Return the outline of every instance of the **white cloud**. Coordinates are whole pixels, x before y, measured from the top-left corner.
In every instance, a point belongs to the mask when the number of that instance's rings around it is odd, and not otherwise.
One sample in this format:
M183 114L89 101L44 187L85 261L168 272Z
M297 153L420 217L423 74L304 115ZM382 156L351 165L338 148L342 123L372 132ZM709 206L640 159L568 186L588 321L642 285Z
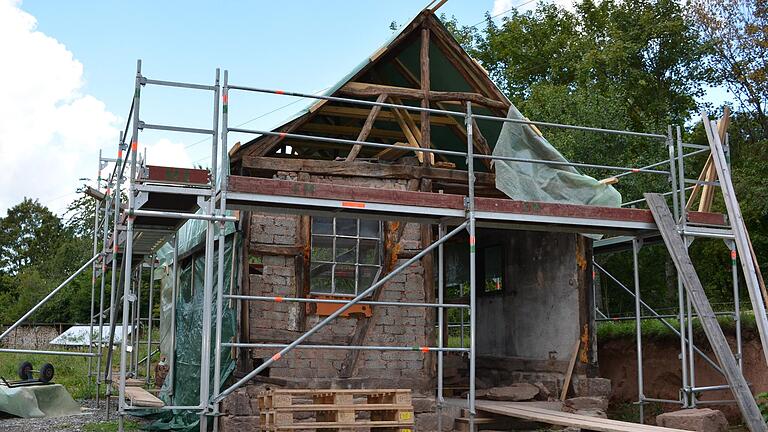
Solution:
M152 165L156 165L176 167L182 167L193 168L193 163L186 149L184 144L171 141L162 137L154 143L146 145L147 164Z
M12 0L0 0L0 57L8 61L0 70L0 144L0 215L4 215L8 208L18 203L25 196L39 199L56 211L72 199L81 177L95 178L98 148L115 149L118 127L118 118L106 109L105 104L91 95L83 94L83 66L64 45L55 39L36 30L36 19L19 8L19 2Z
M490 15L495 16L504 13L508 11L516 6L516 2L512 0L494 0L492 11Z

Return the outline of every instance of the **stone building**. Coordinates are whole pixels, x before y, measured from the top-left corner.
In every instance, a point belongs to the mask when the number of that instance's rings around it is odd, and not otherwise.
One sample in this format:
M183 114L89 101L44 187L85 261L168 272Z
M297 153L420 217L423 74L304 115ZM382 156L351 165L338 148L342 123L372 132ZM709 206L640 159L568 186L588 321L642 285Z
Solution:
M238 208L238 192L273 194L278 189L310 199L326 193L355 205L357 191L366 191L366 199L412 203L422 193L449 198L467 194L467 163L462 157L421 153L418 148L466 151L467 133L462 117L408 112L400 108L362 106L335 100L319 99L268 134L232 148L229 205ZM571 357L577 356L573 388L576 394L606 393L605 382L591 379L597 375L592 292L591 240L574 229L560 230L550 226L520 224L515 230L494 228L490 223L477 231L477 376L479 388L522 382L541 383L553 393L559 392ZM436 240L438 225L401 217L349 212L340 215L329 209L253 205L241 202L245 249L241 288L244 295L274 297L279 300L243 302L237 319L240 342L289 344L342 305L338 304L285 302L278 298L349 299ZM305 342L314 345L358 345L418 347L409 351L297 349L269 367L257 382L304 388L412 388L417 395L434 395L436 384L436 354L417 348L437 346L436 308L356 305ZM505 118L512 105L480 66L462 48L431 10L424 10L325 95L418 106L460 112L470 100L476 113ZM436 254L430 253L369 296L375 301L436 303L438 272ZM468 236L463 232L446 243L444 274L447 302L468 304ZM467 355L453 353L446 355L446 395L460 397L467 387ZM508 197L496 187L495 166L488 159L475 161L476 196L500 200ZM491 156L502 127L499 122L480 120L472 125L474 152ZM237 374L243 375L273 356L275 348L244 348L237 351ZM240 424L232 415L253 415L242 400L256 393L245 388L226 401L228 415L222 424ZM461 345L461 321L469 318L456 309L447 314L447 346ZM309 135L399 145L400 149L312 141Z

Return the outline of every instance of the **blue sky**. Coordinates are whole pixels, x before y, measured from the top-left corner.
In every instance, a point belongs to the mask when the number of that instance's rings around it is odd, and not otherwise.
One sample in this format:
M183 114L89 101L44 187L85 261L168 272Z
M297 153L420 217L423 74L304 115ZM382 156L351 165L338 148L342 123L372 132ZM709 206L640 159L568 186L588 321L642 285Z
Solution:
M143 59L143 73L150 78L206 83L212 83L215 67L230 69L230 82L246 85L314 92L333 84L391 36L390 22L405 23L426 5L428 1L312 1L290 2L261 1L245 2L224 1L217 4L205 1L131 2L129 7L117 7L115 2L70 1L65 4L57 1L24 0L22 8L37 18L38 30L54 37L66 46L84 66L84 85L82 90L104 102L110 112L125 119L130 102L136 59ZM143 94L142 117L146 122L211 127L211 98L205 92L147 87ZM231 124L241 123L289 103L295 99L248 94L231 96ZM461 22L474 23L482 21L484 13L493 9L493 1L452 0L444 5L439 11L457 17ZM301 102L247 124L255 128L271 126L290 114ZM207 164L209 149L207 140L188 149L193 162ZM163 133L165 137L190 145L201 140L202 136ZM157 133L142 134L142 141L152 141Z
M143 74L150 78L212 84L216 67L230 70L230 83L313 93L331 86L391 36L390 23L404 24L426 6L429 0L289 1L168 1L0 0L0 57L11 60L12 66L0 69L0 116L0 216L24 197L36 198L59 214L74 197L84 178L95 180L98 150L110 157L115 155L118 132L125 124L133 88L136 59L143 59ZM212 94L199 91L149 87L142 92L142 121L210 129L212 116ZM178 166L209 165L210 139L194 134L142 132L139 145L147 149L149 163ZM230 124L263 130L275 125L303 104L301 100L271 95L238 93L230 95ZM482 22L486 13L499 14L523 3L523 11L536 5L524 0L450 0L439 10L467 25ZM714 90L707 99L720 102L725 94ZM568 8L571 0L553 0ZM230 145L244 136L230 136Z

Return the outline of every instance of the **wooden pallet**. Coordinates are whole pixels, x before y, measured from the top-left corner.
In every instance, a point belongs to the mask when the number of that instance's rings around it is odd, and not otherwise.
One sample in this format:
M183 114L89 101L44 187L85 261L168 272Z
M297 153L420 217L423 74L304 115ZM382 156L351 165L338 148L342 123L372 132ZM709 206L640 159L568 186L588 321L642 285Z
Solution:
M326 390L308 389L270 389L259 395L260 423L263 431L315 430L330 431L349 431L366 430L408 432L413 431L414 419L410 389L330 389ZM307 414L315 419L306 420Z

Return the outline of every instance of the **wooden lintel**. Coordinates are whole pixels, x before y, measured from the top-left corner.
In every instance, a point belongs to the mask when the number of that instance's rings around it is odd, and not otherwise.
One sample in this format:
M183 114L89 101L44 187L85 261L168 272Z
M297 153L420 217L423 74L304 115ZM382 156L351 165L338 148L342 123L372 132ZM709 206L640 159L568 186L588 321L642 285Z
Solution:
M300 256L302 253L302 248L295 245L280 245L260 243L250 244L248 249L250 254L277 256Z
M438 181L462 184L467 184L467 172L461 170L432 167L411 166L399 164L383 164L359 161L348 162L336 161L267 157L255 157L245 156L242 161L243 167L263 172L270 175L278 171L293 172L303 172L311 174L334 176L383 178L396 179L414 179L429 178ZM495 175L476 171L476 186L495 187Z
M351 82L343 86L339 91L343 94L358 97L368 97L377 96L384 93L394 96L412 99L420 100L424 98L425 94L421 89L417 89L369 83ZM479 105L497 109L506 109L508 105L506 103L492 99L477 93L448 91L430 91L426 94L430 101L470 101Z

